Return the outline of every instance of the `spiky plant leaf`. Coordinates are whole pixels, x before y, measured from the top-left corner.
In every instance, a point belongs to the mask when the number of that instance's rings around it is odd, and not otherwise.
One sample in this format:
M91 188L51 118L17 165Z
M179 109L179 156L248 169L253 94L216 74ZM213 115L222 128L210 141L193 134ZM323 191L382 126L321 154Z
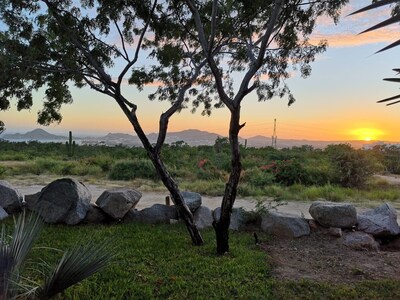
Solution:
M361 34L368 32L385 27L390 25L396 23L400 22L400 15L395 15L388 19L373 26L365 30L360 33Z
M384 78L383 80L387 81L392 82L400 83L400 78Z
M369 10L375 9L382 6L394 3L398 1L399 0L381 0L381 1L373 3L372 4L362 8L350 14L349 15L349 16L364 12L368 11Z
M8 291L9 281L11 271L13 263L13 259L9 246L6 241L7 237L6 236L4 227L3 226L0 238L0 291L0 295L1 299L6 299Z
M400 103L400 100L387 104L387 106L393 105L399 103Z
M39 216L35 214L27 214L24 210L19 216L14 228L12 239L10 246L11 252L15 260L15 264L14 268L19 269L24 262L28 254L32 248L34 243L40 235L41 230L43 226L43 223Z
M41 287L37 289L36 294L39 299L48 299L61 292L73 285L80 282L95 273L107 266L110 262L113 256L113 251L110 247L107 241L100 244L96 244L92 241L82 246L78 245L69 251L65 252L63 256L54 270Z
M388 98L377 101L377 103L381 103L393 100L400 98L400 95L396 95L398 96L395 96Z
M14 230L9 243L8 242L4 227L1 234L0 249L0 284L1 292L3 295L3 299L7 299L16 293L19 286L19 276L20 270L28 254L32 248L34 243L38 237L42 228L43 223L37 214L28 214L24 211L19 215L18 220L14 222Z
M400 22L400 13L396 10L399 6L400 0L381 0L373 3L365 7L350 14L350 15L354 15L363 12L378 8L382 6L394 3L398 3L395 9L393 9L392 16L384 21L373 26L360 33L364 33L382 28L390 25L396 23ZM395 47L400 45L400 40L398 40L376 52L379 53ZM378 101L378 103L390 101L398 98L398 96L388 98ZM383 80L387 81L396 82L400 83L400 79L394 78L386 78ZM400 101L396 101L391 103L387 104L388 106L399 103ZM395 71L399 73L400 69L393 69Z
M400 40L397 40L397 41L383 48L376 52L377 53L379 53L390 49L396 47L400 45ZM394 70L396 70L395 68Z

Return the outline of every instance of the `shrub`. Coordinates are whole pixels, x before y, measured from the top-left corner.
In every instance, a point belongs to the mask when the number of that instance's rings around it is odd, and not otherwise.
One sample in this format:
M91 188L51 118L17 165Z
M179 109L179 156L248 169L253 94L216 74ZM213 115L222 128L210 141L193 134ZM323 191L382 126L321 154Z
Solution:
M264 165L264 169L270 171L274 174L276 182L287 186L306 181L307 176L306 171L302 165L296 160L292 158L292 160L277 161L265 166Z
M334 170L329 162L325 160L318 160L308 164L304 166L304 174L303 178L302 183L306 185L321 185L329 184L333 180L335 176L334 174Z
M371 160L369 160L367 155L364 151L360 150L354 150L350 145L344 144L339 145L331 145L327 147L326 151L330 157L332 163L335 169L336 178L334 180L342 186L345 187L359 187L364 186L369 176L373 174L374 169Z
M109 175L109 178L113 180L129 180L137 178L152 179L154 180L158 178L156 172L155 168L149 160L144 160L122 160L118 161L112 165Z
M214 166L212 162L206 159L203 159L198 162L197 166L196 175L197 179L204 180L224 179L224 177L223 173Z
M252 168L248 170L245 170L242 174L241 180L243 183L247 183L260 188L269 185L273 183L275 179L275 176L270 172L265 171L258 167L254 168Z
M57 174L60 167L60 163L53 159L41 158L37 158L34 162L30 167L30 172L34 174L39 175L45 173L53 173Z

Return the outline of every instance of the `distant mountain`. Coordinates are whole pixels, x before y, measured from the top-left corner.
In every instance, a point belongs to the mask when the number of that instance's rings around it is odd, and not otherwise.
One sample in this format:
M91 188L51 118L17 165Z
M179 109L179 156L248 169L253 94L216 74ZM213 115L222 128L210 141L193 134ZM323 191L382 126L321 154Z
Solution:
M57 140L64 140L68 138L66 136L62 136L51 134L46 131L42 129L34 129L34 130L27 132L23 134L19 133L11 134L5 134L1 137L6 140L27 140L38 141Z
M216 139L222 136L215 133L203 131L195 129L189 129L187 130L167 133L165 143L170 144L179 141L183 141L189 145L193 146L204 145L214 145ZM299 147L305 145L309 145L315 148L324 148L328 145L333 144L349 143L355 148L360 148L364 147L369 148L376 144L398 144L391 142L371 142L355 140L349 141L319 141L307 140L281 139L277 138L277 148L284 148ZM110 146L121 145L142 147L142 143L138 137L133 135L122 133L109 133L103 137L86 137L83 139L75 138L80 144L101 145L106 145ZM6 134L0 137L6 140L14 140L27 141L34 140L46 142L50 141L67 140L67 136L62 136L51 134L42 129L36 129L26 133ZM246 142L248 147L264 147L271 146L271 137L267 137L259 135L247 139L239 138L239 142L244 145ZM148 135L149 143L156 143L158 134L152 133Z
M121 133L108 133L107 135L99 139L113 140L126 139L128 140L131 139L136 138L135 136L129 134Z

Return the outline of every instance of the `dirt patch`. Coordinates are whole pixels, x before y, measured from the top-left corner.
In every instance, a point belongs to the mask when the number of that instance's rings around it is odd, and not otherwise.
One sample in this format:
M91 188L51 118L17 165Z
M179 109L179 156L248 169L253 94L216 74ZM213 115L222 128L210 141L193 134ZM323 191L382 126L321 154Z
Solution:
M293 280L307 279L307 280L336 283L349 283L364 280L391 279L400 279L400 252L378 251L380 252L359 251L353 250L341 244L339 238L331 236L319 230L311 233L311 235L291 240L285 240L273 238L260 246L270 255L273 268L273 276L280 279Z

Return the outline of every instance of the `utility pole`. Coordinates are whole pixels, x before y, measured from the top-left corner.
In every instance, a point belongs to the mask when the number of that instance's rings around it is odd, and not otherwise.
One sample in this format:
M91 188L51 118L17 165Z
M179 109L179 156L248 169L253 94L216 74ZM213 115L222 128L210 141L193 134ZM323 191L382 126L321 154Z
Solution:
M274 128L272 137L271 141L272 139L272 146L275 150L277 147L277 141L276 126L276 119L274 119Z

